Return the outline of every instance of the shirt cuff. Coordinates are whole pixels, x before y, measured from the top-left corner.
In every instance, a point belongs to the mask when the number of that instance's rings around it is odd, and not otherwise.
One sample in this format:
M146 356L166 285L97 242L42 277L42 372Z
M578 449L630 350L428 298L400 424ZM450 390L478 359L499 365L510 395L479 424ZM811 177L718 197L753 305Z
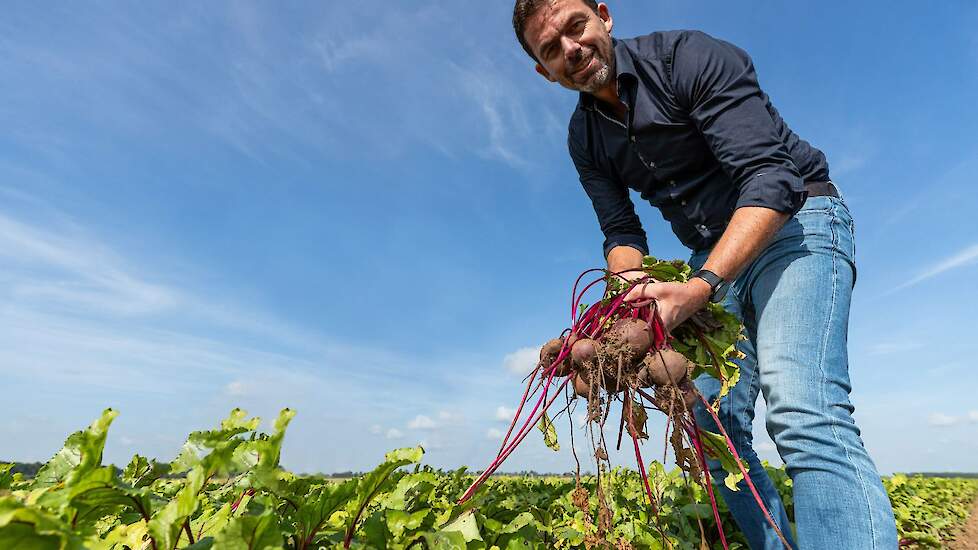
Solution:
M604 255L606 259L614 247L621 246L628 246L634 248L639 251L645 256L649 254L647 242L646 238L638 235L629 235L625 234L606 238L604 246Z
M807 198L808 194L801 179L793 175L776 172L760 173L751 178L740 187L736 208L751 206L762 207L793 215L799 211Z

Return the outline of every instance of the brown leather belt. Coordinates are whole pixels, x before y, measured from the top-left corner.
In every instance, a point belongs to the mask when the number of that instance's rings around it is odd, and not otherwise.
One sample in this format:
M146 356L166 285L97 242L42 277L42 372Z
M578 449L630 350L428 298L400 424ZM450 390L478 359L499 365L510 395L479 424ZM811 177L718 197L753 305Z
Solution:
M820 182L806 182L805 186L808 193L808 197L827 196L839 198L840 196L832 181L822 181Z

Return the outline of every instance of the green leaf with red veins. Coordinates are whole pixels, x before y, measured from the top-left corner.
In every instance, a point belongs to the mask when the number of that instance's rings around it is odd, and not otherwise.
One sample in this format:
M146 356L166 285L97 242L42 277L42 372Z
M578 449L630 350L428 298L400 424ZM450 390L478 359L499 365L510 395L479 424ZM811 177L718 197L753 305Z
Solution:
M354 533L364 510L370 502L382 492L386 491L392 485L391 476L398 468L420 461L424 453L423 449L419 447L397 449L386 454L386 461L361 478L357 485L357 501L351 501L352 506L347 507L350 514L350 522L347 526L347 533Z
M330 517L346 508L356 495L358 479L351 479L339 484L323 482L311 489L307 494L300 489L308 484L303 480L297 480L291 484L293 490L287 501L282 502L281 509L285 511L285 516L293 525L295 533L303 540L312 540L326 524ZM292 509L293 504L298 506L298 510Z

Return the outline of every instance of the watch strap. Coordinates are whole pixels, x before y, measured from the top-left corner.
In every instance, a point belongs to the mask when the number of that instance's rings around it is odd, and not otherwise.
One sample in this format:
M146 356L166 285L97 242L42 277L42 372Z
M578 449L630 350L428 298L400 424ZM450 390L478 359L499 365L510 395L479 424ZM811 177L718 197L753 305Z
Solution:
M711 289L710 301L715 303L720 301L724 298L727 289L728 283L714 273L708 270L700 269L691 276L703 280L709 284Z

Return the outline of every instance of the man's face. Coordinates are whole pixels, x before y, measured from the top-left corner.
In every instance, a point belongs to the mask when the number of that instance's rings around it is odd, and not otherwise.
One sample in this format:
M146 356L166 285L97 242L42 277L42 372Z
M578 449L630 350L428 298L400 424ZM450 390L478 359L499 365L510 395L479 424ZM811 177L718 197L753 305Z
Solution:
M615 58L610 34L613 23L605 3L598 4L598 14L580 0L553 0L538 9L527 21L524 33L524 38L538 60L537 71L549 80L572 90L594 93L610 84L615 77Z

